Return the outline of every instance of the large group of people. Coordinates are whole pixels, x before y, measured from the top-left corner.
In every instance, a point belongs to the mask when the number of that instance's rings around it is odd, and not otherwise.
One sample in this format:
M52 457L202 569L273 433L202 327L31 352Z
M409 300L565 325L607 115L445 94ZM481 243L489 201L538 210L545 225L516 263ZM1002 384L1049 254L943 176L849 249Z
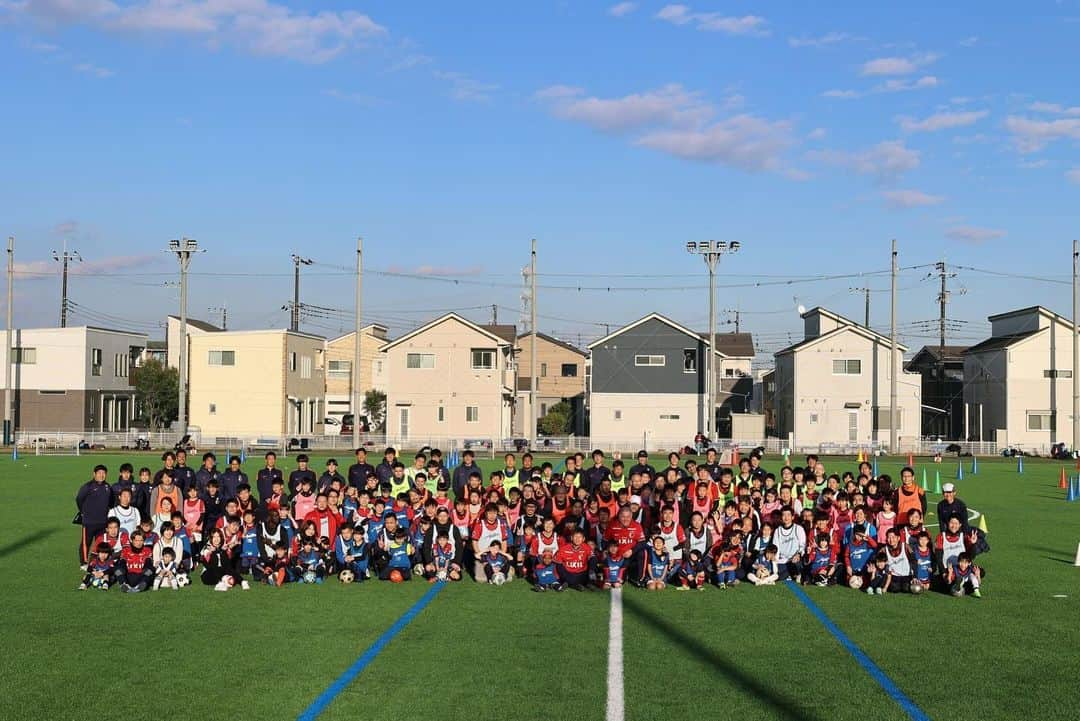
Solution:
M190 467L185 451L165 453L159 470L122 464L114 480L101 464L77 493L82 589L119 587L126 592L180 588L195 579L220 591L257 585L319 584L332 577L349 584L368 580L450 582L468 579L496 585L522 579L536 592L618 588L628 584L650 590L771 585L784 580L821 586L841 585L873 595L931 590L980 597L985 571L974 560L989 549L984 532L969 526L969 512L949 482L936 509L937 533L924 525L929 499L909 466L902 469L898 482L861 462L855 470L829 474L822 459L808 454L803 466L784 465L776 475L764 469L759 450L726 466L713 448L699 461L671 453L659 471L642 450L629 468L617 454L611 461L601 450L535 465L532 454L506 454L502 469L483 473L469 450L458 467L448 468L437 448L416 453L407 466L390 447L375 466L361 447L344 475L333 458L318 476L302 454L287 477L270 451L252 482L234 455L222 471L213 452L202 455L200 468Z

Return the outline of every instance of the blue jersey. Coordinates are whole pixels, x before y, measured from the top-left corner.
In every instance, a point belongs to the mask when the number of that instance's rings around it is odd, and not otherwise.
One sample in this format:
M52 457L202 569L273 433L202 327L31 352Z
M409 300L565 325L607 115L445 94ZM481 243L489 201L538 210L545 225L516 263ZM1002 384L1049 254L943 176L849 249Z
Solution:
M865 542L858 544L853 542L847 547L848 559L853 573L858 574L863 572L867 564L877 550Z
M436 545L434 549L433 558L437 570L449 570L455 555L455 550L453 544L448 544L445 547Z
M285 540L291 546L294 537L296 532L292 519L286 518L281 520L279 524L285 531L286 535Z
M686 557L680 564L678 571L683 577L693 577L705 571L704 561L699 560L695 562Z
M373 545L377 543L379 535L381 534L385 524L383 520L373 520L369 522L367 531L368 543Z
M553 585L558 582L555 564L537 565L535 569L536 580L538 585L545 586Z
M314 570L324 564L321 552L314 548L310 551L301 550L297 557L298 564L306 570Z
M358 501L348 497L342 502L342 513L344 518L351 518L354 513L358 508Z
M605 582L614 584L622 582L625 570L626 559L621 557L617 558L609 558L606 563L605 576Z
M175 533L176 537L181 540L183 552L185 556L191 556L192 552L191 539L188 533L186 526L181 526Z
M259 556L258 530L256 526L242 529L241 557L247 559L260 557Z
M387 552L389 556L389 561L388 565L390 568L407 569L411 567L410 557L411 551L411 546L408 542L398 543L396 541L387 546Z
M666 552L658 553L651 546L648 550L648 562L650 578L654 580L664 580L668 574L670 555Z
M484 554L481 559L485 565L490 566L493 572L505 572L505 569L508 563L508 559L504 556L500 554Z
M833 567L834 563L832 558L832 554L830 550L822 551L816 548L812 550L812 557L810 563L810 572L814 574L819 573L827 572Z
M933 555L933 550L928 548L924 554L916 548L914 553L915 569L915 578L924 582L930 581L932 577L934 560Z

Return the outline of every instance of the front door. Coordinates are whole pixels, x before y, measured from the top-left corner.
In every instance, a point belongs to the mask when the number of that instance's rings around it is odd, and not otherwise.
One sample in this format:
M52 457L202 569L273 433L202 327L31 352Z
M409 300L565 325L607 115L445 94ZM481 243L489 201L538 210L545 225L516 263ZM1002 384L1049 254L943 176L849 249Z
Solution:
M849 442L853 443L859 441L858 416L858 411L854 410L850 410L848 413L848 426Z

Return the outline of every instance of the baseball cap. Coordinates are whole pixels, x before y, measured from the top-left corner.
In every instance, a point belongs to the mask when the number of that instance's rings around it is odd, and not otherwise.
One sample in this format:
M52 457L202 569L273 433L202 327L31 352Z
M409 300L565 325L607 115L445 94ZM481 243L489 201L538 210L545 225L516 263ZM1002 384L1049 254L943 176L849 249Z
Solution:
M630 503L632 504L641 505L641 497L638 495L633 495L630 499Z
M942 486L942 491L945 493L951 492L955 492L955 485L952 483L947 483Z

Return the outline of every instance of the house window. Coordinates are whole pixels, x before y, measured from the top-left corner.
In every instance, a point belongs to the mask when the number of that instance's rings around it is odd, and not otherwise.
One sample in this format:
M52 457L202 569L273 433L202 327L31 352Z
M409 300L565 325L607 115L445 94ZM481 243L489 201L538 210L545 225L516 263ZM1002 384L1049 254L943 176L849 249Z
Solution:
M698 354L697 349L683 349L683 372L692 373L697 371L698 361Z
M832 371L833 375L861 375L861 360L857 359L835 359L832 363L833 367Z
M819 420L819 417L818 413L809 413L809 424L817 424Z
M1072 378L1072 370L1043 370L1044 378Z
M38 393L40 395L66 395L68 391L64 390L39 390Z
M231 350L209 350L208 365L215 366L235 366L235 351Z
M474 348L471 352L472 360L472 369L477 370L492 370L495 366L495 351L491 349L478 349Z
M375 362L375 370L376 374L381 374L383 370L383 361L379 360Z
M614 420L618 421L622 419L622 411L620 410L614 410Z
M92 376L100 376L102 371L102 349L98 348L91 348L91 372Z
M547 362L540 362L540 377L547 377Z
M12 354L15 364L26 365L31 365L36 364L36 348L32 347L17 347L12 349Z
M659 416L660 420L680 420L680 414L662 414Z
M308 356L303 356L301 359L300 373L302 379L309 379L312 377L313 363L312 357Z
M128 377L129 373L130 358L127 354L119 353L114 355L114 377Z
M466 423L474 423L478 422L479 418L479 411L478 406L466 406Z
M663 355L635 355L635 366L651 366L656 367L665 366L666 362L666 357Z
M1047 411L1026 411L1027 423L1027 430L1032 431L1045 431L1054 430L1054 415Z
M875 430L891 430L891 416L889 407L877 407L874 412ZM896 408L897 420L897 431L903 430L903 408Z
M565 363L561 365L561 377L577 377L578 373L577 374L578 369L577 365L572 363Z
M437 422L441 423L445 421L445 410L444 406L437 406Z
M216 404L212 403L210 404L209 405L209 414L212 415L216 415Z
M540 406L540 416L542 417L547 415L547 411L548 407L547 404L543 403Z
M433 369L435 366L435 355L423 353L407 353L406 366L410 369Z
M724 372L725 377L732 378L730 377L735 377L735 369L733 368L725 368L725 374Z
M289 368L290 372L296 372L297 368L297 353L292 351L289 355Z
M351 376L351 361L343 360L331 360L327 362L327 376L333 378L347 378Z

